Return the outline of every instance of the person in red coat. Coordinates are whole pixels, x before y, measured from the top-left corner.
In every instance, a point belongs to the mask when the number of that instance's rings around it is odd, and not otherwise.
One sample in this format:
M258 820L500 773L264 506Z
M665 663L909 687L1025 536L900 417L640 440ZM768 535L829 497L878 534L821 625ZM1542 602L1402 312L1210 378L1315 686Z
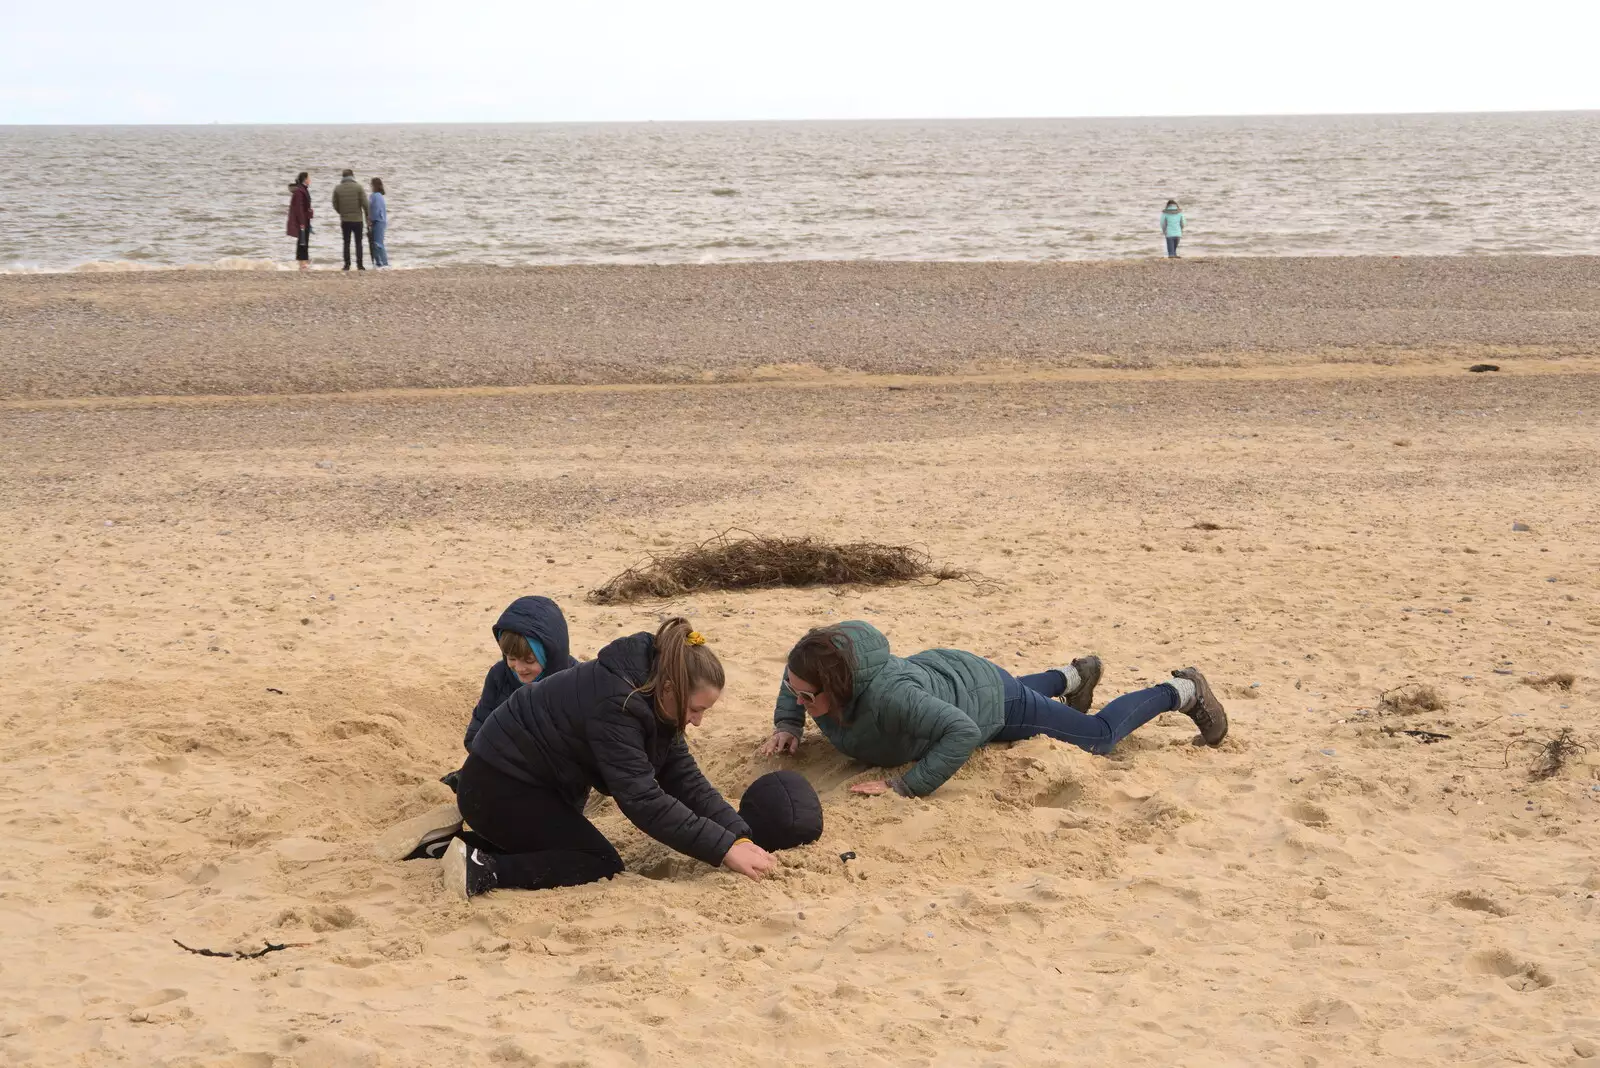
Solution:
M287 235L296 238L296 259L301 270L309 270L309 243L312 230L311 221L314 213L308 186L308 172L301 172L289 188L291 197L287 222Z

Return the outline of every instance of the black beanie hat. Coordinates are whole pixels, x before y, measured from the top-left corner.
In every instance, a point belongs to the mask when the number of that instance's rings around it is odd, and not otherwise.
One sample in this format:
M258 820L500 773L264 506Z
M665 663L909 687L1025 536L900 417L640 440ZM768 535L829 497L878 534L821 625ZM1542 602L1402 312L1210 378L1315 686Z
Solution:
M814 842L820 838L823 828L822 806L816 791L804 777L792 770L780 770L763 775L750 785L741 798L739 814L751 828L751 836L755 844L768 851L780 850Z

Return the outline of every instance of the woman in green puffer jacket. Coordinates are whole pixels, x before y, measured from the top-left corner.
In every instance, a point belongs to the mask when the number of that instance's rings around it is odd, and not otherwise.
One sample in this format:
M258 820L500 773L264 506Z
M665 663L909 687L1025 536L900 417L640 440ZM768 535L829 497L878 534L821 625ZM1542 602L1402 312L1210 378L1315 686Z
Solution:
M855 759L883 768L912 764L902 777L854 785L858 793L881 793L891 788L906 796L929 795L965 764L975 748L987 742L1016 740L1043 734L1099 754L1109 753L1122 738L1164 711L1179 711L1195 721L1206 744L1219 745L1229 730L1225 712L1201 673L1193 667L1173 671L1173 680L1114 699L1096 715L1087 714L1102 669L1099 657L1085 656L1067 666L1017 679L986 658L956 649L933 649L903 659L890 654L887 638L868 622L850 621L808 632L790 651L775 710L775 732L761 750L766 756L797 751L808 715L836 749Z

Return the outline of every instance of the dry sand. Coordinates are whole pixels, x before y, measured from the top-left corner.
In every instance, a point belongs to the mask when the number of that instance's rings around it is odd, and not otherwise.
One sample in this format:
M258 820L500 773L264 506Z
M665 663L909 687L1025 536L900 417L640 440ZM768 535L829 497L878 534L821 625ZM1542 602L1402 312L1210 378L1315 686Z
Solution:
M1053 362L976 377L874 378L860 372L767 383L114 400L92 394L268 389L290 387L417 386L418 364L308 358L263 365L170 328L284 285L340 286L345 279L0 279L0 307L65 306L93 291L123 301L122 341L65 320L30 365L3 362L6 393L60 398L0 404L0 767L8 863L0 873L0 1064L307 1067L432 1065L1470 1065L1599 1063L1600 607L1600 373L1593 310L1569 315L1566 359L1509 359L1499 374L1468 375L1450 342L1378 363L1327 365L1275 338L1247 338L1225 367L1065 371ZM1223 690L1234 728L1221 749L1196 748L1188 721L1165 715L1103 759L1043 740L987 749L931 799L856 798L845 787L870 775L811 736L794 765L823 791L829 830L760 885L674 857L601 809L630 871L610 885L454 902L432 862L378 863L367 846L384 826L436 803L491 651L489 623L511 597L538 590L562 601L583 654L672 610L691 614L729 666L730 688L691 743L714 782L734 794L757 774L782 653L809 624L858 616L877 622L901 652L949 643L1031 670L1092 650L1108 664L1101 700L1194 662ZM681 545L727 527L916 543L994 584L707 595L670 606L595 608L582 594L653 548ZM421 272L362 281L468 299L482 280L541 275ZM1529 777L1537 746L1568 726L1590 750L1551 779ZM1410 681L1438 688L1442 711L1390 714L1379 695ZM904 370L850 345L842 313L821 326L855 372ZM1442 339L1465 313L1425 292L1409 299ZM185 954L172 939L222 950L294 943L256 961ZM471 336L479 320L443 311L436 329ZM1497 341L1529 351L1557 343L1532 329ZM1552 671L1576 675L1571 692L1526 684ZM125 372L122 386L91 373L101 359ZM159 292L162 316L126 302Z

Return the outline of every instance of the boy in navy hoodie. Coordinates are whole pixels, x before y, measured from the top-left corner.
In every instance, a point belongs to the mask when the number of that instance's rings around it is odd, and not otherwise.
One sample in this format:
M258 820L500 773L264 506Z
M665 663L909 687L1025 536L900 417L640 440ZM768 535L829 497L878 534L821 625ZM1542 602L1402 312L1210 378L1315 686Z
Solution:
M570 654L568 628L562 611L552 599L541 596L523 596L511 603L491 629L502 656L487 672L481 694L466 729L463 744L469 751L473 740L491 713L520 687L574 666L576 662ZM461 817L452 803L391 827L378 840L374 849L383 860L416 859L440 855L454 835L461 833ZM439 779L455 792L459 771L451 771Z
M541 596L525 596L517 599L502 613L491 630L503 657L487 671L482 692L465 733L463 746L470 750L473 739L490 713L523 685L573 666L576 662L570 654L567 622L559 606L551 599Z

